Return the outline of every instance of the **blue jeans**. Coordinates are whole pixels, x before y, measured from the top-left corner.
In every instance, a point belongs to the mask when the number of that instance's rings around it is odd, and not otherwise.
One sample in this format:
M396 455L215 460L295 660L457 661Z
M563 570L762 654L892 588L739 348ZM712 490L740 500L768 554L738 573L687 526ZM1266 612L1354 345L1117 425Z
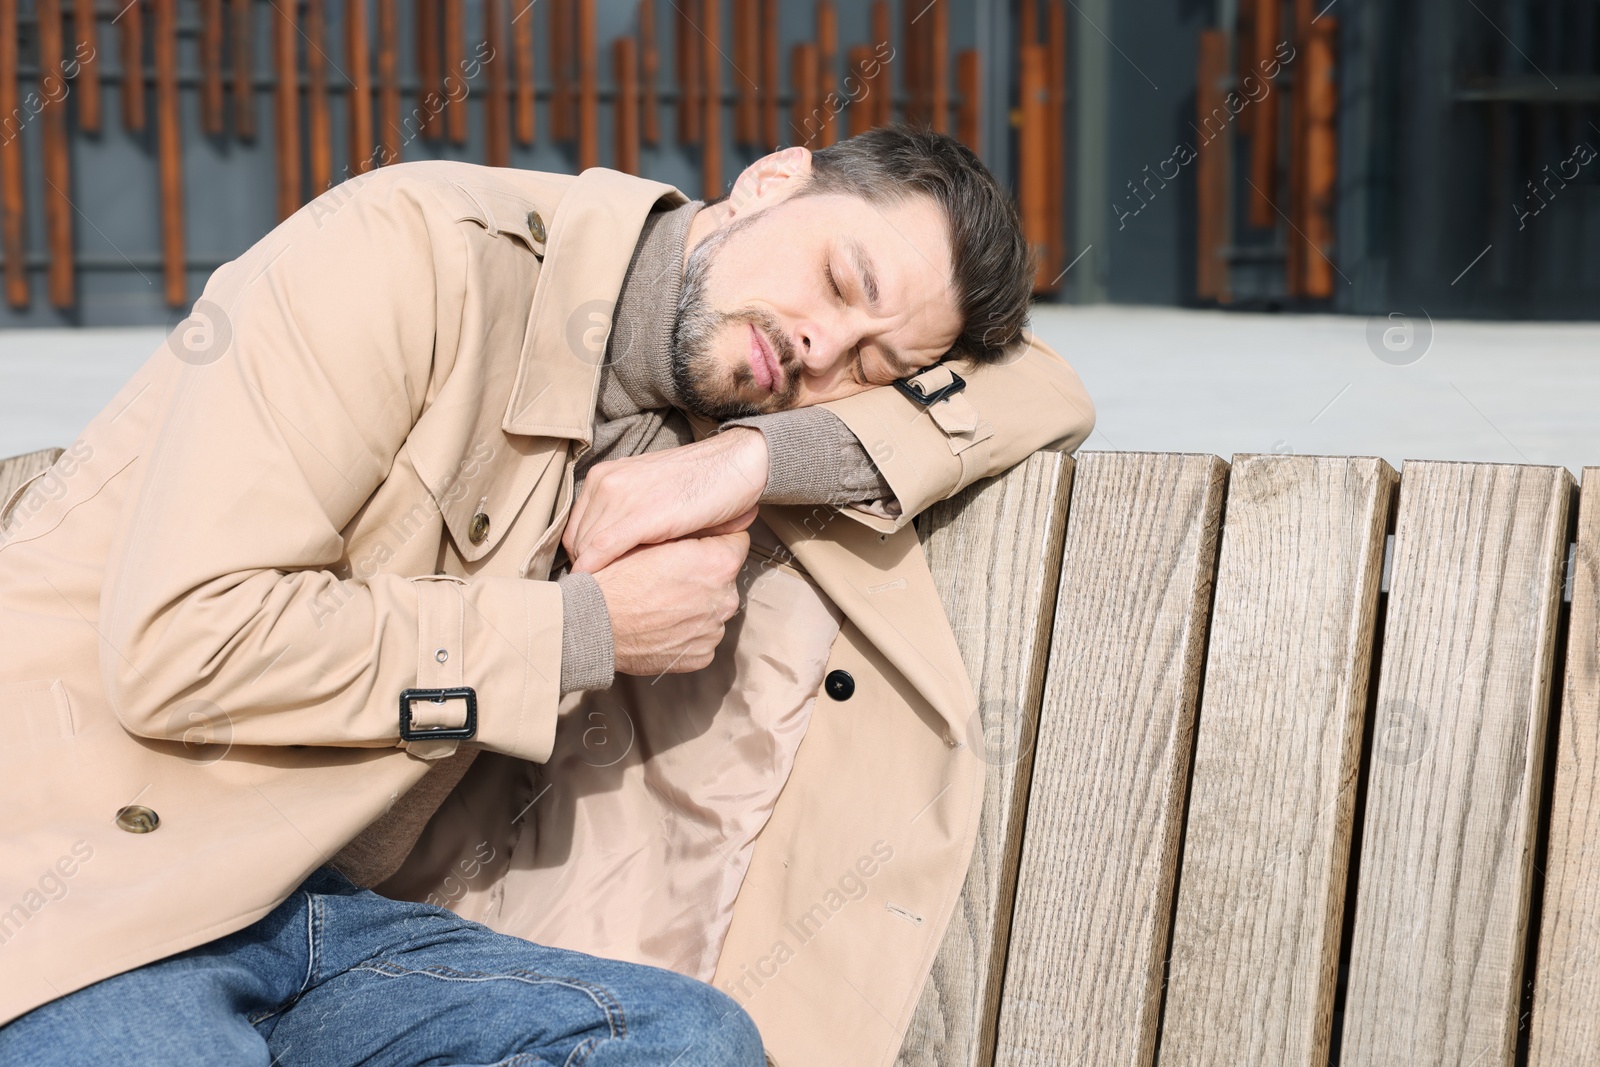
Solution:
M97 1064L163 1067L328 1067L350 1064L608 1067L641 1064L705 1067L763 1067L762 1043L753 1021L731 998L704 983L670 971L541 946L462 919L444 908L393 900L358 887L330 867L322 867L266 917L232 934L91 985L42 1006L0 1029L0 1066L39 1067Z

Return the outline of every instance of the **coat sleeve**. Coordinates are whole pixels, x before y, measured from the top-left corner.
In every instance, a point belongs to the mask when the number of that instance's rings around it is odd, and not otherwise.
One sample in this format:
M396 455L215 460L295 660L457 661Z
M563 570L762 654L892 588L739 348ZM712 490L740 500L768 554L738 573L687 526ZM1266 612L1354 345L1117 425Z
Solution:
M1095 408L1075 371L1060 355L1030 332L1013 357L1000 364L976 366L961 362L951 364L968 384L950 399L925 408L891 387L874 388L822 405L839 417L861 442L892 489L900 511L847 506L841 512L881 532L896 532L936 501L949 498L976 480L1003 472L1040 449L1074 452L1094 430Z
M161 378L158 406L125 502L101 594L101 675L123 727L149 738L183 739L197 724L237 745L399 746L430 759L449 753L456 744L438 739L400 741L399 696L406 688L468 686L476 691L477 731L473 744L536 761L547 760L553 740L560 671L562 600L557 583L514 578L383 573L342 579L343 531L396 466L407 461L402 447L433 391L448 374L448 345L435 350L435 335L457 333L468 269L468 229L425 205L433 195L427 184L378 175L334 204L311 203L211 279L184 329L198 334L152 358L179 358L187 365ZM418 722L455 726L464 719L464 700L418 704Z

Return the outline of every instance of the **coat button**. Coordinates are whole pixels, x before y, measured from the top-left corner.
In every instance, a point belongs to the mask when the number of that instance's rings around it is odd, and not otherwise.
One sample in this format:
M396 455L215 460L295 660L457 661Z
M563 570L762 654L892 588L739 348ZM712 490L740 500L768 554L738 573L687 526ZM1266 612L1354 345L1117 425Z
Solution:
M477 512L471 520L468 531L468 537L472 544L481 544L487 537L490 526L489 516L482 512Z
M530 234L535 242L543 245L546 241L546 229L544 221L538 211L529 211L527 218Z
M824 682L824 690L832 699L840 701L847 700L852 696L855 689L855 683L851 673L841 669L837 669L828 673Z
M123 807L116 813L115 822L120 829L132 833L148 833L157 829L160 822L159 817L155 811L143 805L131 805Z

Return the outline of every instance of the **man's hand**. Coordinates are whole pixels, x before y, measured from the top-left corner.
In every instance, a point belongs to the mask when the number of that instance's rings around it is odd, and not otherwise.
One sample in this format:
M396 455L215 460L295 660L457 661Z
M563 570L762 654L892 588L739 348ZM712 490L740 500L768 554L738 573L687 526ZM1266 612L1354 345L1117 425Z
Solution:
M735 427L693 444L598 463L589 471L561 538L574 571L597 573L636 546L663 543L694 534L709 535L744 529L754 517L754 509L766 484L768 468L767 444L761 431L747 427Z
M741 607L735 580L749 549L749 536L744 530L756 516L753 508L735 521L736 531L636 547L593 574L604 597L613 627L614 670L619 674L642 675L691 672L709 665L724 634L724 625Z

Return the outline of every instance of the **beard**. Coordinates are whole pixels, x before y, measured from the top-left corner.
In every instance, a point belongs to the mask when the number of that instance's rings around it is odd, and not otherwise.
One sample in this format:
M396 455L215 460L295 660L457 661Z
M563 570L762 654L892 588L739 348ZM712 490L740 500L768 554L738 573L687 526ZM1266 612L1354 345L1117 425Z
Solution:
M681 402L695 414L721 422L791 408L798 394L798 363L786 331L769 312L751 307L724 313L711 305L708 295L709 277L720 251L731 238L759 218L761 212L740 218L712 232L690 253L675 314L670 357L672 379ZM784 373L784 386L763 404L741 399L739 393L747 388L761 390L745 359L729 368L715 355L716 338L730 331L742 336L750 325L761 331Z

